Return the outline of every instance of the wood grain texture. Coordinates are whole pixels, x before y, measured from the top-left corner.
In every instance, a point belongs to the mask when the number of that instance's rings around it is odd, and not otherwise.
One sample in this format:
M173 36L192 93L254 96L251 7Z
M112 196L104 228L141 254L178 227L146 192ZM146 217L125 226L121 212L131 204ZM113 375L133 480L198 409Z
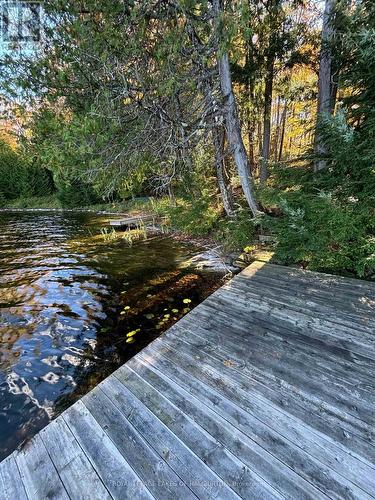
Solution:
M107 490L100 479L95 470L62 417L60 416L39 433L41 438L55 466L68 494L71 498L85 500L108 500L111 498Z
M13 455L12 455L3 460L0 466L0 490L2 499L11 500L13 499L26 500L27 496L25 490L18 468Z
M52 498L61 500L65 500L69 498L66 490L50 457L45 447L40 435L36 435L15 457L22 481L28 498Z
M0 500L57 498L216 499L321 499L375 499L375 284L361 281L256 262L213 294L34 437L23 450L16 451L0 464Z

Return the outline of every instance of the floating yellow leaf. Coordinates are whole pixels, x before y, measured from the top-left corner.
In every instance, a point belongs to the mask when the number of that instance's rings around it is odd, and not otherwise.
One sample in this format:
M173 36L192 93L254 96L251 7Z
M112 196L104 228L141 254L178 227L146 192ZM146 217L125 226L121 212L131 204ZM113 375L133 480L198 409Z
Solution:
M187 304L191 303L191 299L187 298L185 298L184 300L183 298L183 303L186 304Z
M175 314L179 312L179 310L177 309L172 309L172 313L176 313Z
M136 340L132 337L126 339L126 343L132 343Z
M140 329L136 329L136 330L131 331L127 333L127 337L130 338L134 336L134 335L140 331Z

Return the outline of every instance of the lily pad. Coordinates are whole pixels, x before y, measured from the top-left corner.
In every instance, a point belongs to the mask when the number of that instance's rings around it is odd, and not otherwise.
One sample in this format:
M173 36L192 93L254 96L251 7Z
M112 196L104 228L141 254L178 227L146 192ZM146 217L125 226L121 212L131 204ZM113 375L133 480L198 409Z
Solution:
M136 330L131 331L127 333L127 337L130 338L131 338L135 335L140 331L140 329L136 329Z

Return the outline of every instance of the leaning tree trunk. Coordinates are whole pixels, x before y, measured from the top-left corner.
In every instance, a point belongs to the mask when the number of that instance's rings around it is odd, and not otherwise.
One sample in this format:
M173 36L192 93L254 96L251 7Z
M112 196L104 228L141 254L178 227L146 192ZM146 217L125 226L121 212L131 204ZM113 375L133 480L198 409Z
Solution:
M228 53L223 47L219 47L222 39L221 26L221 15L223 11L222 0L212 0L213 12L215 17L214 21L216 25L217 35L217 59L220 81L220 85L223 98L223 111L226 125L227 137L229 149L234 158L243 191L249 207L254 217L262 213L259 209L255 198L253 185L250 173L253 170L250 166L244 145L241 133L241 129L235 96L233 90Z
M332 70L333 60L331 44L334 32L332 18L336 0L325 0L325 8L323 16L323 22L321 40L321 44L320 61L318 83L318 95L317 116L314 151L318 158L314 164L314 172L320 171L326 167L326 162L323 158L327 153L320 130L322 119L326 116L332 115L333 111L333 106L332 99L333 95L332 88Z
M216 176L225 212L228 216L232 216L234 212L234 204L233 197L225 166L225 130L223 124L219 123L215 115L220 106L214 96L212 88L212 82L207 79L205 87L205 100L207 109L211 111L210 125L215 155L215 162Z
M225 167L225 156L224 152L225 148L225 131L223 125L214 125L212 129L212 134L215 153L215 160L217 180L225 211L228 216L233 216L234 210L233 196L230 188L228 178Z
M255 199L253 184L250 175L251 168L247 157L242 137L240 124L235 97L232 86L228 54L224 53L218 57L218 63L221 88L224 100L224 110L227 133L227 137L230 150L234 158L244 194L248 204L254 216L261 214Z

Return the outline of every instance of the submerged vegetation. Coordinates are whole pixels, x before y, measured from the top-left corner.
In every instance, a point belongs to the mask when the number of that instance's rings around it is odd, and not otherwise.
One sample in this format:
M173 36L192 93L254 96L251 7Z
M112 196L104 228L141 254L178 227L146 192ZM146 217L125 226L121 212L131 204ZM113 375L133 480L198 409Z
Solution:
M132 2L87 0L83 2L46 0L43 4L45 22L42 41L31 48L18 46L2 54L3 86L2 107L6 112L0 136L0 207L95 208L122 212L133 209L152 211L163 217L163 225L195 236L209 236L229 250L251 247L259 234L269 236L275 262L302 266L309 269L371 278L375 271L374 199L375 195L375 6L371 0L325 0L324 13L314 0L220 1L138 1ZM106 238L120 237L109 233Z

